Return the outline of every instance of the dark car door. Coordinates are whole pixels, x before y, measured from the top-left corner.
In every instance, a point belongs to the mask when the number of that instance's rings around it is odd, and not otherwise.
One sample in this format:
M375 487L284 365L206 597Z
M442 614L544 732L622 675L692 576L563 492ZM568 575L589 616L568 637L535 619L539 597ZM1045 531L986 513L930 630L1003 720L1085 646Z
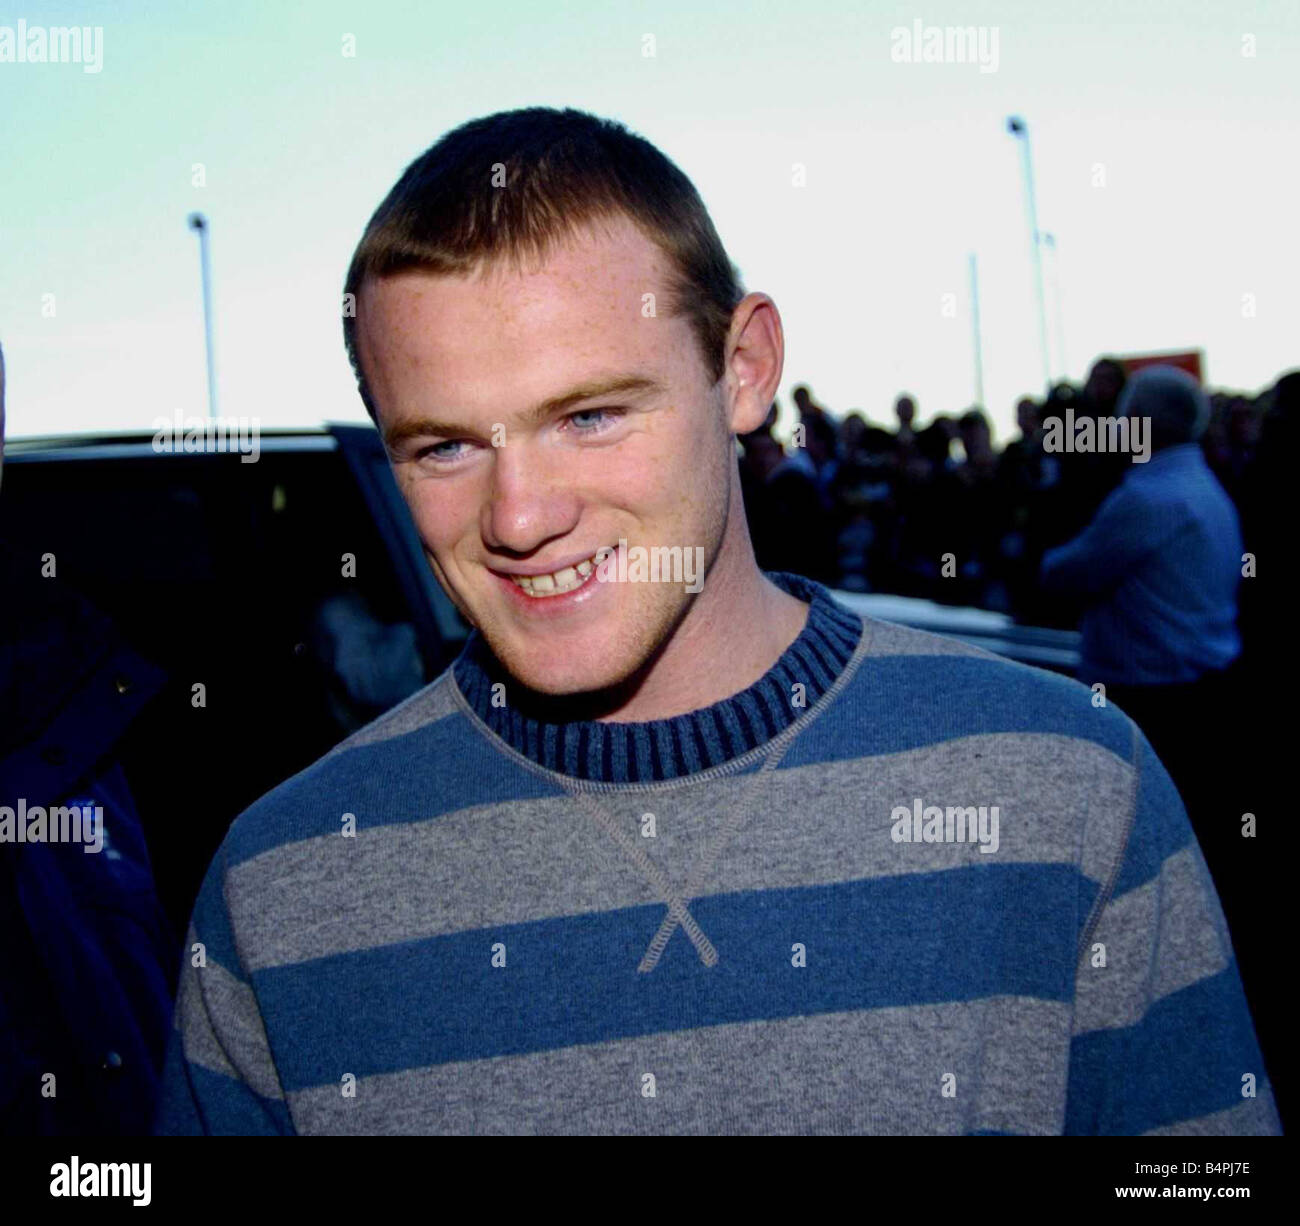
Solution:
M468 631L433 579L375 433L369 426L263 435L257 463L242 463L239 454L158 454L146 439L19 442L6 457L0 527L7 548L16 556L19 586L64 583L110 620L133 649L164 672L167 683L132 722L120 751L145 829L160 899L181 934L204 871L233 818L256 798L320 757L341 739L435 677L453 658Z

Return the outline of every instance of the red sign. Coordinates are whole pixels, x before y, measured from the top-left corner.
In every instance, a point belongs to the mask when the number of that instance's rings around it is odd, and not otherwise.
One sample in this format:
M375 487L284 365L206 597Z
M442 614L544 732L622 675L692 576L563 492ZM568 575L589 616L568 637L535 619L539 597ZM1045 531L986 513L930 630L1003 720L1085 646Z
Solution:
M1202 370L1202 352L1194 351L1157 354L1144 354L1121 356L1117 359L1124 367L1127 374L1131 375L1138 370L1151 365L1169 365L1183 370L1193 375L1199 383L1203 381Z

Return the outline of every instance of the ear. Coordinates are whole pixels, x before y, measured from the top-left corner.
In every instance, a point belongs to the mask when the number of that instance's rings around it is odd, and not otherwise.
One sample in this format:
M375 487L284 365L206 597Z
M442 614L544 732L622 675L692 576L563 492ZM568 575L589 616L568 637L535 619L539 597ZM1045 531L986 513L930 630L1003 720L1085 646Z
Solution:
M746 295L734 310L727 341L724 373L730 424L733 433L745 434L759 428L767 418L781 379L784 361L784 338L782 324L776 305L768 295L754 292Z

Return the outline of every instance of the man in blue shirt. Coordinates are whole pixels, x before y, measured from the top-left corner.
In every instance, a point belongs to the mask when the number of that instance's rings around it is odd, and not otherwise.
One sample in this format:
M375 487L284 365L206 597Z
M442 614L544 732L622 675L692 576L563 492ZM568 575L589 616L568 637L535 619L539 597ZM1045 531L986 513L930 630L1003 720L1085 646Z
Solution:
M1215 781L1221 776L1237 702L1234 663L1242 652L1237 623L1238 588L1244 566L1242 533L1236 508L1206 462L1198 442L1209 422L1210 402L1194 377L1173 367L1155 366L1139 371L1127 384L1116 407L1118 416L1144 420L1151 450L1145 463L1137 455L1117 488L1105 499L1091 523L1073 540L1044 554L1041 571L1042 586L1081 602L1081 679L1129 714L1144 730L1180 788L1212 869L1228 832L1211 830L1210 818L1220 810Z
M1198 442L1208 423L1209 401L1192 376L1169 366L1142 369L1128 384L1118 407L1120 416L1149 419L1152 455L1147 463L1134 462L1083 533L1045 555L1042 566L1043 585L1083 601L1081 678L1090 684L1142 688L1186 685L1228 668L1242 651L1237 626L1237 594L1243 562L1242 534L1236 509L1207 465Z

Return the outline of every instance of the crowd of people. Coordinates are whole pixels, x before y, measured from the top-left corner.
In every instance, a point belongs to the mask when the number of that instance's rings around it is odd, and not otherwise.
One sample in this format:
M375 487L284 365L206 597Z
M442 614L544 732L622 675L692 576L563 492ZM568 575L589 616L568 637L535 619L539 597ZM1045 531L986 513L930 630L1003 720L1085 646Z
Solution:
M1082 388L1061 382L1042 400L1026 396L1015 406L1019 434L1000 450L993 444L989 420L979 407L958 415L942 414L917 430L915 401L908 394L897 397L892 428L873 423L858 409L836 418L802 385L793 394L798 419L792 446L784 447L772 434L777 405L762 428L743 438L742 483L756 554L763 569L796 571L844 591L892 593L1006 612L1025 624L1074 626L1078 604L1038 582L1042 558L1049 550L1070 540L1086 526L1132 464L1132 455L1100 452L1050 452L1044 445L1048 422L1071 412L1074 419L1113 417L1128 376L1122 362L1103 357L1094 363ZM1212 416L1199 442L1210 468L1235 504L1249 540L1267 511L1258 498L1261 476L1273 485L1270 469L1279 461L1266 444L1292 432L1300 374L1292 374L1258 397L1216 391L1209 396Z
M1078 675L1093 706L1113 704L1134 720L1176 785L1217 888L1274 1085L1286 1080L1289 1051L1272 951L1283 859L1275 851L1288 820L1289 723L1277 715L1296 685L1289 621L1295 542L1283 468L1293 466L1300 407L1300 369L1287 372L1258 397L1206 391L1192 374L1165 364L1129 371L1113 358L1095 362L1083 387L1056 385L1042 403L1026 396L1016 407L1019 435L999 451L992 445L988 420L979 408L914 429L916 403L900 395L893 430L872 424L856 411L837 422L803 385L793 392L799 421L788 452L771 434L775 411L761 429L742 439L742 488L759 566L802 573L841 590L901 594L1005 612L1027 624L1080 629ZM1059 422L1090 419L1095 439L1105 418L1107 440L1142 437L1137 449L1061 450Z

